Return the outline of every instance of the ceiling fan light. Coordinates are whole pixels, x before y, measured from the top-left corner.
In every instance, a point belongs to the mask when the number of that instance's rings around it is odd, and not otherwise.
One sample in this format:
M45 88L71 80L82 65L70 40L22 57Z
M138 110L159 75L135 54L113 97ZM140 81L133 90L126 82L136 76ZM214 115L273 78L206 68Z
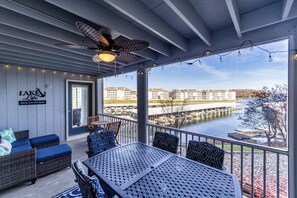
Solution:
M114 52L108 51L101 51L98 55L99 59L105 62L111 62L116 58L116 54Z

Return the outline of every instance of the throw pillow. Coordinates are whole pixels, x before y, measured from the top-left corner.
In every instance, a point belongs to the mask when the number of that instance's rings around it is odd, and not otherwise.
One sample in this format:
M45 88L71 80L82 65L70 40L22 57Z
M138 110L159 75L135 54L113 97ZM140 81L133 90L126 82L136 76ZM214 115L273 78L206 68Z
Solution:
M4 139L3 138L0 142L0 146L4 148L9 154L11 151L12 146L11 143Z
M14 134L11 128L6 128L8 129L5 129L1 131L0 130L0 134L2 138L3 139L4 139L10 142L11 143L15 141L16 141L15 135Z
M0 156L8 155L9 154L1 145L0 148Z

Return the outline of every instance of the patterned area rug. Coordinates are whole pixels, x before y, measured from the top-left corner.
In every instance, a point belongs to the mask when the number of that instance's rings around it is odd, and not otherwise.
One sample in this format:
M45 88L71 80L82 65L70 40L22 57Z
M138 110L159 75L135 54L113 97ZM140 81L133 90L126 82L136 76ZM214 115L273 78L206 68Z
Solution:
M82 198L82 196L80 190L78 186L75 186L71 188L53 197L54 198Z

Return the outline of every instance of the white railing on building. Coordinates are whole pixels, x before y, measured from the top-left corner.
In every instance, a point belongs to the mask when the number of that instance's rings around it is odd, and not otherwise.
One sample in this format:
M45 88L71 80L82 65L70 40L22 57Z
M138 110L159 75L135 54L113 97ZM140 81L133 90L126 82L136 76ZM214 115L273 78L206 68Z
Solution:
M235 174L239 179L243 193L249 197L288 197L288 151L286 150L275 148L239 141L201 134L196 133L174 128L147 123L148 144L152 144L153 138L156 131L164 132L175 135L179 137L179 154L185 156L189 140L206 141L215 145L225 150L226 151L224 165L228 169L225 171ZM137 121L133 120L116 117L104 114L99 114L102 119L112 121L122 121L122 125L118 136L120 144L124 144L136 141L137 139Z

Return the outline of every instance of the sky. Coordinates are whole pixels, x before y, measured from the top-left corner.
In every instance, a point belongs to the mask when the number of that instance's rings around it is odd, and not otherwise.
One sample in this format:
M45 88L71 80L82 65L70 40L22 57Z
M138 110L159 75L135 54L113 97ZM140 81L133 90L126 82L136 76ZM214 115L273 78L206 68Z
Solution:
M260 89L264 86L272 87L277 84L287 84L288 78L288 52L280 52L271 54L273 61L269 63L269 53L259 49L255 45L251 51L250 48L240 49L241 56L238 56L238 50L233 51L228 55L222 57L222 62L220 62L220 57L216 55L200 58L201 64L198 61L191 65L186 63L191 63L198 59L189 60L184 62L176 63L160 67L152 68L149 73L148 84L149 88L163 88L167 90L180 89L197 89L201 90L210 89ZM127 87L133 90L136 90L136 72L120 75L117 77L112 77L105 79L104 84L105 87L116 87L121 86ZM288 39L258 46L271 51L288 51ZM225 52L220 55L226 54Z

